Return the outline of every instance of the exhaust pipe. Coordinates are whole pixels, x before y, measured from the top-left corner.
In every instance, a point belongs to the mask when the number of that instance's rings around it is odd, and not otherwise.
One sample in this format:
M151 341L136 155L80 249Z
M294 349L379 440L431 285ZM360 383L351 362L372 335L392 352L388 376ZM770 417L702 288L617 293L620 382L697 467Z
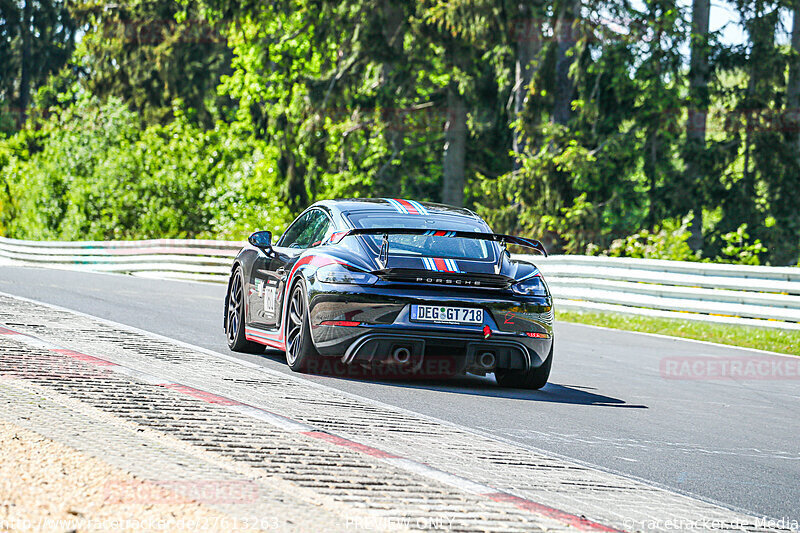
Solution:
M478 362L480 366L484 369L489 370L494 368L496 362L496 358L494 354L490 352L483 352L478 358Z
M407 364L411 359L411 353L409 349L405 347L398 347L393 351L392 356L395 362L402 364Z

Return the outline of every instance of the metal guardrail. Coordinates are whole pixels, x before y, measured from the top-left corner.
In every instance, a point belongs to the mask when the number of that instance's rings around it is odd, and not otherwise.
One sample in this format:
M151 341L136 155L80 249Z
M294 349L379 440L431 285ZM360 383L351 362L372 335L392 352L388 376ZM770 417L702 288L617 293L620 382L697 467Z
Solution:
M535 262L543 273L556 300L557 308L590 311L615 311L662 317L699 320L707 322L728 323L786 329L800 329L800 268L751 266L642 259L581 256L551 256L547 258L524 255L524 259Z
M57 242L17 240L0 237L0 258L31 265L115 273L127 273L139 276L172 279L225 282L230 274L232 260L244 244L240 241L227 241L180 239L167 239L132 241L69 241Z
M655 316L788 329L800 329L800 268L747 266L640 259L579 256L515 256L537 264L548 282L559 309L621 312ZM30 265L130 274L157 278L225 282L230 272L231 261L244 243L238 241L178 240L48 242L15 240L0 237L0 258Z

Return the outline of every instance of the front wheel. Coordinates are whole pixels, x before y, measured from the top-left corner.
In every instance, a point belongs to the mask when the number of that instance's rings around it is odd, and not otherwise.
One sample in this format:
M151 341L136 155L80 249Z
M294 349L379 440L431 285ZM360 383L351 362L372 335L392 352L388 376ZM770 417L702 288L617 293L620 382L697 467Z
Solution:
M551 344L551 349L547 358L543 364L537 368L532 369L525 371L503 371L499 370L495 373L496 381L500 386L512 388L520 388L538 390L545 386L549 378L553 357L553 347Z
M313 344L310 331L310 324L307 300L307 295L304 283L300 280L295 287L289 302L286 343L286 358L288 366L294 371L303 372L312 372L314 365L319 361L320 356Z
M247 340L245 334L245 325L244 278L241 267L237 267L230 278L226 300L226 310L225 331L229 348L233 351L251 353L258 353L264 350L262 345Z

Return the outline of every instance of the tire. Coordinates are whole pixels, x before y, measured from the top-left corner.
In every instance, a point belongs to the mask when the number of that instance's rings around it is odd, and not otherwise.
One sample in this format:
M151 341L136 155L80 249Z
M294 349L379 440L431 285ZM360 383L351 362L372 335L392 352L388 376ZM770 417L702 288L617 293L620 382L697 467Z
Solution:
M263 351L263 346L259 344L247 340L245 336L245 324L244 313L245 309L244 294L244 278L241 267L236 267L229 281L228 288L228 292L225 301L226 310L225 317L225 330L229 348L233 351L249 353L258 353Z
M300 280L295 286L287 303L288 308L286 324L286 360L290 369L297 372L312 372L321 358L314 345L311 337L307 293L304 282Z
M552 365L553 355L553 348L551 344L551 349L547 358L541 366L527 371L507 371L505 372L499 371L495 373L497 383L502 387L538 390L545 386L548 381Z

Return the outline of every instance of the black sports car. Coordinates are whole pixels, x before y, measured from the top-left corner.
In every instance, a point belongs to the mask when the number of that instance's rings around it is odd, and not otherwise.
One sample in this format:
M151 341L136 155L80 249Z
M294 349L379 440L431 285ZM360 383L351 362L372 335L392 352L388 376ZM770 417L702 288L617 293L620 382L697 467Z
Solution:
M273 247L269 231L255 232L235 259L226 297L224 326L230 348L237 351L263 350L263 345L285 351L288 365L295 371L316 371L327 358L338 358L341 363L367 367L402 368L414 373L422 370L425 363L442 357L454 362L453 373L494 374L499 385L538 389L547 383L553 358L553 299L536 265L511 259L505 244L528 247L547 255L539 241L492 233L487 224L471 210L401 199L356 199L319 202L307 209L288 228Z

